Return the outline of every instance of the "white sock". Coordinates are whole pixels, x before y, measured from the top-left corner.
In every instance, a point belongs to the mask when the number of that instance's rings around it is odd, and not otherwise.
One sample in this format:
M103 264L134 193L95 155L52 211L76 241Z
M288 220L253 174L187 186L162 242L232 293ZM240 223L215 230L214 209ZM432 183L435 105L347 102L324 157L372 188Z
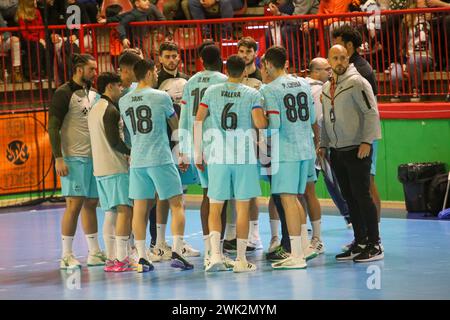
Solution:
M128 243L129 249L130 253L132 249L135 248L135 240L134 235L132 232L129 237Z
M166 224L157 224L157 230L156 245L159 245L165 242L165 236L166 228Z
M205 258L209 258L211 255L211 250L210 237L209 235L205 235L203 236L204 244L204 254Z
M98 233L96 233L92 234L86 235L86 241L87 239L89 253L92 254L96 253L100 251L100 249L98 241Z
M270 223L271 233L271 237L279 237L279 230L280 220L272 220L271 218Z
M63 257L67 255L72 254L72 248L74 236L66 236L62 235L62 246L63 250L62 251L62 255Z
M312 229L313 232L312 237L320 240L321 238L321 219L315 221L311 221Z
M221 237L221 233L216 231L211 231L209 236L210 240L211 252L210 256L212 257L215 256L221 256L220 247Z
M146 252L146 247L145 240L135 240L135 245L138 253L139 259L143 258L147 260L148 262L148 258Z
M310 243L309 244L308 233L308 229L306 224L302 224L304 225L301 225L301 243L303 251L307 249Z
M294 258L303 258L304 256L302 246L302 237L300 236L290 236L291 250L291 256Z
M106 255L109 260L113 260L117 258L116 253L116 247L115 228L117 216L117 213L109 211L105 212L105 216L103 224L103 238L105 246Z
M237 260L244 261L246 261L246 251L247 247L248 239L237 239Z
M254 220L249 222L249 234L248 236L249 242L255 243L259 238L259 222L258 220Z
M175 252L181 256L182 254L182 250L184 245L183 236L181 235L174 235L173 238L173 242L172 251Z
M227 223L226 226L225 239L227 240L231 240L236 239L236 224L231 224Z
M116 241L117 255L117 259L120 261L126 260L124 259L128 257L128 242L129 236L116 236Z

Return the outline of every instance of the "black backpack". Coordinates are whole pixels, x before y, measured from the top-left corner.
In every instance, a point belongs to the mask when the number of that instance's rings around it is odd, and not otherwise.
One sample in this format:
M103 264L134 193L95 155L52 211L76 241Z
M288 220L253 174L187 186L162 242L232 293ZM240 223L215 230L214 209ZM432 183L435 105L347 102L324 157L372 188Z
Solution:
M435 175L430 184L428 189L427 208L435 217L442 209L446 190L448 181L448 172L443 174L439 174ZM445 208L450 208L450 196L448 196Z

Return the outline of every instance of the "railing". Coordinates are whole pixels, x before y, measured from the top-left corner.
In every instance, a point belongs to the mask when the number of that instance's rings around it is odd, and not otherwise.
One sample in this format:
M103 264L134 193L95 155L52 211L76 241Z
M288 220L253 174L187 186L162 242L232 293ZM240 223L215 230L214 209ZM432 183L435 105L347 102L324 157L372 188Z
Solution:
M199 64L196 49L205 39L212 39L220 44L223 58L237 51L237 41L243 36L252 36L258 43L260 55L273 44L285 46L288 52L291 72L300 73L307 69L310 60L317 56L325 56L332 43L330 33L335 26L341 23L346 23L356 26L363 36L363 48L359 51L375 69L380 99L395 96L409 96L415 91L422 96L435 100L441 100L449 92L450 48L450 9L434 9L384 11L378 16L367 13L350 13L334 15L294 16L178 21L131 23L129 38L133 39L132 46L140 46L146 56L157 60L159 45L169 33L173 33L173 40L180 45L182 56L182 68L185 73L192 74L199 70ZM48 101L54 88L67 80L70 75L70 57L73 52L91 52L98 60L98 72L115 70L117 66L117 58L123 45L114 36L116 24L103 25L85 25L77 32L67 30L65 26L50 26L45 49L39 43L20 40L20 59L17 59L17 49L0 53L0 98L2 110L11 109L37 107ZM316 21L316 27L303 32L301 28L304 23L312 20ZM0 34L8 30L16 36L21 34L18 28L0 29ZM417 43L408 51L408 46L413 40L414 32L419 33L415 38ZM376 29L368 30L368 21L374 22ZM17 69L24 77L23 83L16 77ZM47 71L46 60L47 50L50 65ZM77 38L74 43L69 39L75 34ZM406 21L416 21L409 28Z

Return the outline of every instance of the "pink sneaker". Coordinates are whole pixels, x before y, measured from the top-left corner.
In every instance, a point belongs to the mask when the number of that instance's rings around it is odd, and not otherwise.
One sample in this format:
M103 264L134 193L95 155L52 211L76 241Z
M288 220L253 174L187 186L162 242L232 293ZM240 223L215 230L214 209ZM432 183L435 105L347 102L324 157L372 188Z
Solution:
M109 260L106 260L104 268L105 273L106 272L114 272L115 265L115 261L111 260L107 259Z
M114 272L121 272L134 271L135 269L131 264L128 257L123 260L124 261L115 260Z

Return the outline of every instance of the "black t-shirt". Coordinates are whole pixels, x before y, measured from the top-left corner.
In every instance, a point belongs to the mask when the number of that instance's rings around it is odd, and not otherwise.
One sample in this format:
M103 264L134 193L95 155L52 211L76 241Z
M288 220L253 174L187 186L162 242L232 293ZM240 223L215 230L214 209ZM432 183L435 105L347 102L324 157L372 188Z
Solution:
M248 78L254 78L259 80L262 81L262 77L261 72L259 68L256 68L255 72L251 74L248 75Z
M369 82L372 88L374 95L376 96L378 92L376 80L374 72L371 66L362 56L355 52L350 58L348 62L353 63L358 72Z

